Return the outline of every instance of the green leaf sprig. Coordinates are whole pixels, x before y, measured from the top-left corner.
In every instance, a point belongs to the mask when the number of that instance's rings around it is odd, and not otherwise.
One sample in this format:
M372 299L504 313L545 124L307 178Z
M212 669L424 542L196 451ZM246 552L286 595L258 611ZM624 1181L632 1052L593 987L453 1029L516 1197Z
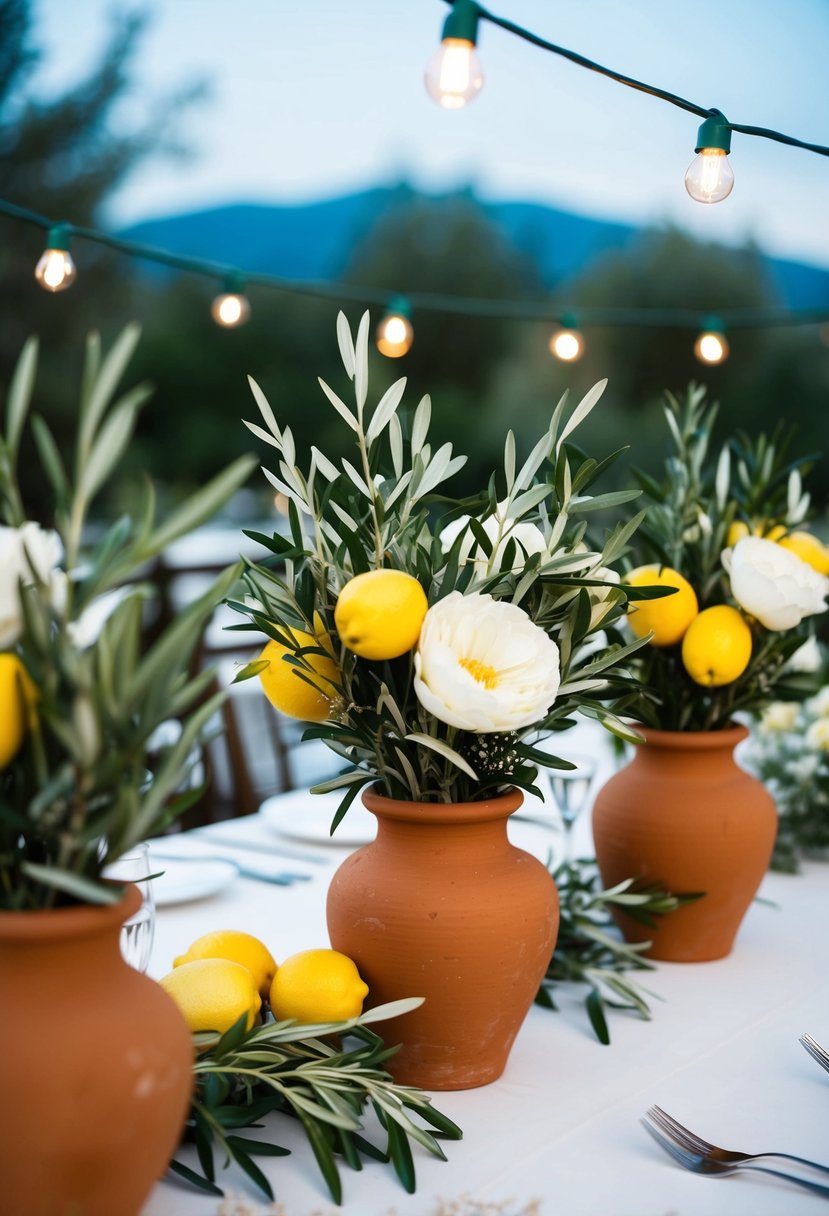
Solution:
M273 1200L272 1186L254 1158L261 1156L283 1156L290 1151L270 1141L236 1134L239 1130L262 1127L262 1119L275 1112L290 1115L300 1123L334 1202L343 1202L339 1162L360 1171L363 1157L390 1163L406 1191L413 1194L416 1183L412 1141L442 1160L446 1159L438 1138L461 1139L461 1129L433 1106L424 1092L395 1083L383 1066L397 1048L387 1047L369 1025L410 1012L422 1003L421 998L409 998L380 1006L347 1021L312 1025L271 1021L247 1031L244 1016L219 1039L214 1034L193 1036L200 1051L194 1064L195 1088L184 1140L195 1144L201 1174L175 1159L169 1168L192 1183L215 1194L224 1193L217 1183L216 1152L221 1155L225 1167L233 1160L260 1191ZM372 1111L386 1144L379 1147L365 1135L365 1117Z

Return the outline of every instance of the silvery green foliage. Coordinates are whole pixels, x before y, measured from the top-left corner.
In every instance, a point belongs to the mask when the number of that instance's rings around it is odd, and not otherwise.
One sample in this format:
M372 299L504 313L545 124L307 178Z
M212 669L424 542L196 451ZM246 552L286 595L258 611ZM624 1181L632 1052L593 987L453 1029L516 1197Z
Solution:
M37 691L36 709L20 750L0 773L0 908L29 909L70 902L111 902L121 891L100 881L104 867L151 834L158 833L194 796L180 793L194 747L217 706L217 698L204 699L213 673L190 676L187 667L204 625L239 573L232 568L170 624L148 650L144 647L143 613L151 588L143 581L150 563L168 544L209 518L244 481L252 468L249 458L237 461L158 523L153 488L147 480L136 517L122 517L96 537L89 525L90 507L113 476L132 437L137 415L151 391L144 383L118 396L116 391L138 339L138 328L129 325L105 354L94 333L87 343L72 464L67 466L46 420L31 411L38 359L37 341L26 342L9 390L0 449L0 517L8 535L30 529L18 470L22 441L29 426L54 503L50 519L39 522L58 533L58 565L47 573L33 560L26 578L15 572L22 620L6 650L20 659ZM173 718L181 725L177 741L162 750L151 773L147 758L152 732Z
M245 423L276 457L264 475L289 502L289 535L257 536L274 554L272 562L246 563L247 599L233 605L250 618L250 627L288 646L296 672L311 680L308 657L324 647L299 647L285 629L327 633L342 675L338 687L324 690L333 698L330 720L307 731L306 736L322 738L344 759L344 772L318 790L343 789L342 814L363 785L374 780L389 795L418 801L476 800L510 784L532 790L538 764L568 766L534 744L571 724L577 708L625 736L631 733L607 704L626 677L625 662L641 643L626 644L614 628L625 610L627 595L609 569L622 555L642 516L618 525L599 545L592 545L586 528L593 513L628 503L638 490L592 495L592 485L618 454L596 461L573 446L572 435L598 402L606 383L601 381L570 411L565 394L552 412L547 430L521 461L511 432L506 436L503 467L478 494L463 500L448 498L446 484L466 461L448 442L435 449L429 440L431 400L425 395L412 411L404 406L405 377L390 385L373 408L369 406L369 316L365 313L354 337L342 313L336 331L346 379L352 383L353 405L322 380L321 392L353 436L354 457L336 464L315 447L300 461L290 429L281 427L262 389L251 379L251 388L264 424ZM412 690L412 654L387 662L367 662L341 646L334 624L334 609L340 589L356 574L386 566L407 572L420 581L431 605L454 591L483 593L518 606L559 645L562 687L547 715L512 739L508 762L493 773L473 769L468 759L476 736L440 722L423 710ZM541 530L545 551L528 553L519 540L524 524ZM448 525L465 519L450 544L440 538ZM238 678L254 677L263 666L254 662Z

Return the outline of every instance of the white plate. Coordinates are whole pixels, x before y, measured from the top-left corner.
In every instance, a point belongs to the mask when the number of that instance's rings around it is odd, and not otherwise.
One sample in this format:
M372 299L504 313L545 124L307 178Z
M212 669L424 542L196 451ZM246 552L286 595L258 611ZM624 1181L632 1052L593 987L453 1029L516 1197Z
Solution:
M287 793L273 796L264 801L259 812L268 829L284 837L308 843L353 847L372 842L376 835L376 820L365 808L359 798L352 804L332 837L329 828L342 798L342 791L331 794L314 795L305 790L296 790Z
M238 876L238 869L232 862L216 860L182 860L156 859L150 854L151 872L161 874L152 883L156 906L167 906L202 899L220 892Z

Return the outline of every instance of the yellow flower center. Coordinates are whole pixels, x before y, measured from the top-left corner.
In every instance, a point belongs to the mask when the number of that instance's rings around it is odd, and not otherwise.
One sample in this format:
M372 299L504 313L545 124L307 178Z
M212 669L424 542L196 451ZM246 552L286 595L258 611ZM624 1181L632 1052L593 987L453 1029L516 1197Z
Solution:
M474 658L463 658L459 660L461 666L470 673L477 682L484 685L488 690L497 687L498 681L497 671L492 667Z

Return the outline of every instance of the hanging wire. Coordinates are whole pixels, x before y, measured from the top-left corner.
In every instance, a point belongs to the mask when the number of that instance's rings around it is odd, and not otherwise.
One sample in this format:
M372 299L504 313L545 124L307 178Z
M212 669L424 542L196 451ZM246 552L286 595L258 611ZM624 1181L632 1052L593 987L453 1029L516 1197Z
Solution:
M683 110L705 118L712 113L711 107L705 107L662 88L643 82L600 64L580 54L549 41L527 29L476 4L478 18L498 27L535 46L566 59L576 65L604 76L630 88L660 99ZM738 133L769 139L780 143L810 151L820 155L829 156L829 146L808 142L768 128L727 121L727 127ZM455 0L444 0L451 7Z
M290 294L388 307L397 297L404 296L413 312L435 312L508 321L532 321L556 323L573 309L559 300L509 300L459 296L413 291L398 291L331 281L298 281L267 273L243 270L227 264L183 255L109 234L100 230L55 220L32 210L0 199L0 213L48 231L59 227L73 238L92 242L129 256L214 280L243 280L247 286L254 285ZM703 312L689 308L654 308L578 306L579 327L589 326L610 327L699 328ZM829 321L829 308L794 309L740 308L721 311L718 315L728 330L814 325Z

